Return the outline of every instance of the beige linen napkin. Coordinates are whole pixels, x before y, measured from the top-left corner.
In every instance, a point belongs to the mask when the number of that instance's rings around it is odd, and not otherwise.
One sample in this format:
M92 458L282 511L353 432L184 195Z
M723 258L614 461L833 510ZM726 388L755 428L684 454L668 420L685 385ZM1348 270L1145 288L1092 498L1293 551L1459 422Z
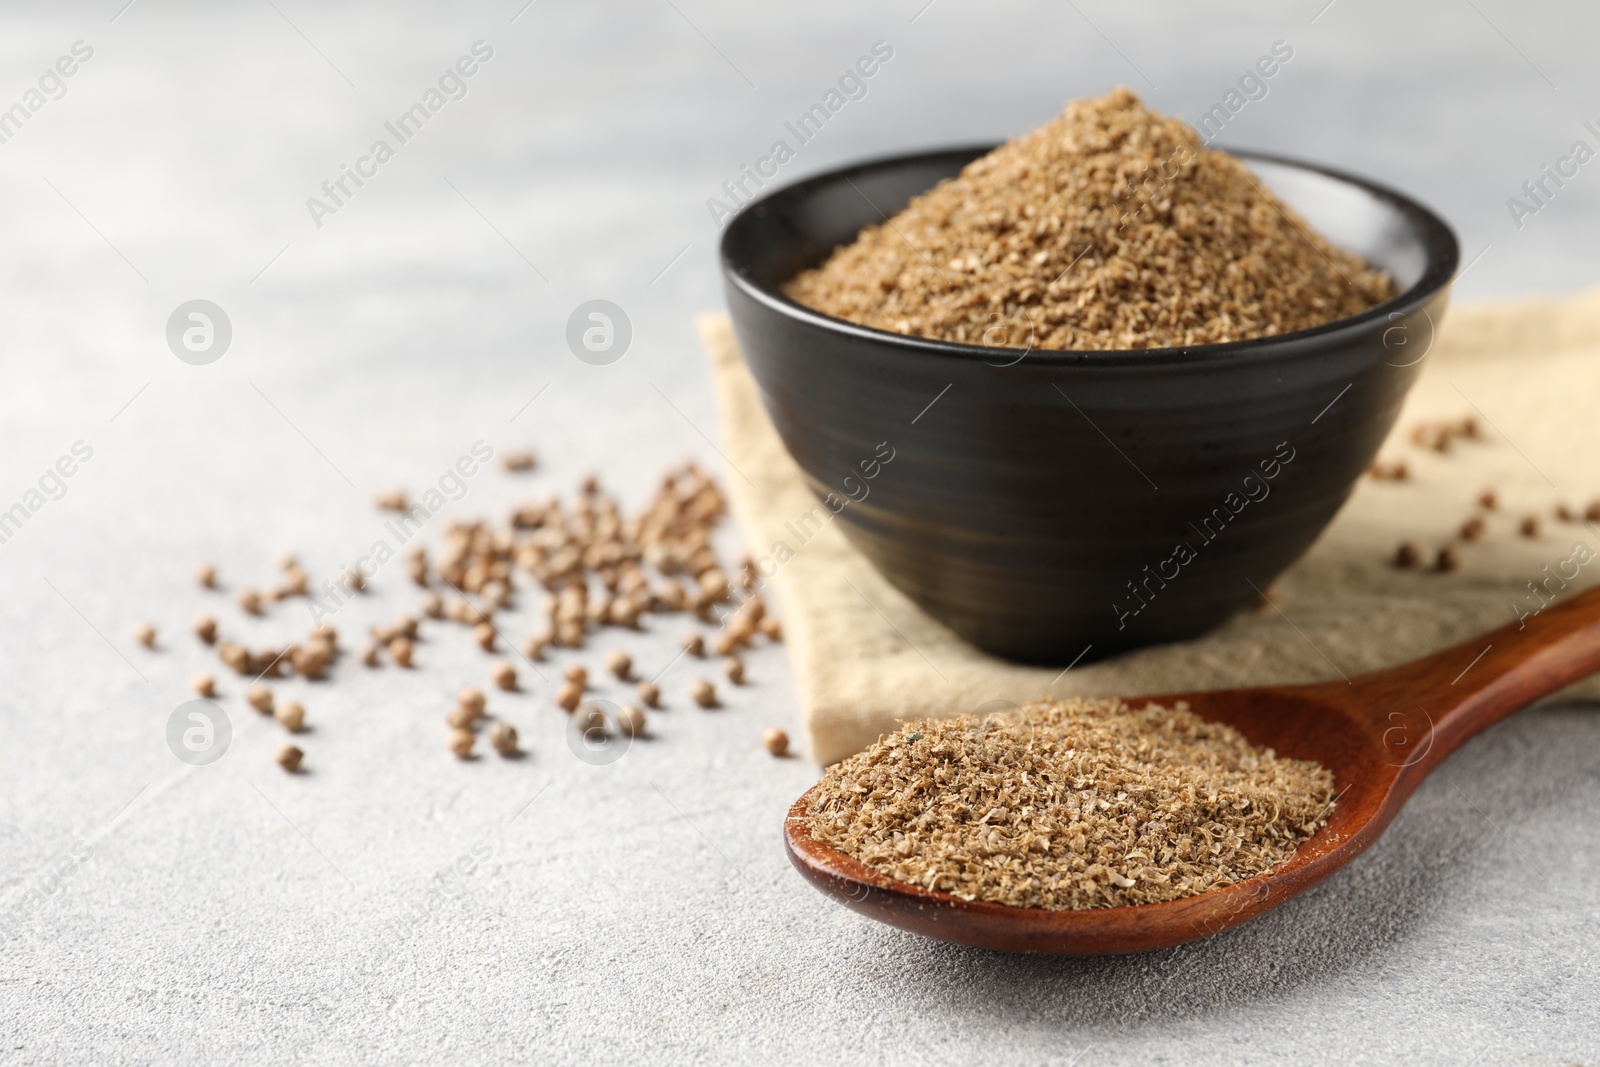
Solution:
M1452 310L1426 357L1422 374L1379 460L1405 462L1411 475L1405 482L1363 478L1351 499L1310 552L1275 583L1272 605L1248 612L1197 640L1154 647L1066 670L1013 665L972 648L887 583L832 523L802 544L784 524L810 511L815 501L766 414L725 315L704 315L700 322L721 414L733 511L754 554L793 552L768 580L779 606L813 759L827 764L859 751L904 718L959 715L996 700L1018 702L1048 696L1097 696L1328 680L1403 662L1517 619L1541 604L1529 585L1561 570L1578 570L1562 597L1600 577L1600 525L1581 521L1585 505L1600 496L1600 295L1600 291L1564 299L1471 306ZM1420 423L1477 416L1481 440L1458 440L1445 454L1410 442L1411 430ZM1462 564L1454 573L1398 569L1392 562L1399 542L1416 541L1429 561L1442 545L1456 544ZM1456 531L1476 513L1488 527L1475 543L1460 542ZM1567 692L1567 697L1600 698L1600 679L1589 679ZM1481 511L1476 498L1488 487L1500 498L1497 511ZM1527 515L1538 516L1539 536L1523 537L1518 524ZM1561 503L1578 512L1577 522L1555 517Z

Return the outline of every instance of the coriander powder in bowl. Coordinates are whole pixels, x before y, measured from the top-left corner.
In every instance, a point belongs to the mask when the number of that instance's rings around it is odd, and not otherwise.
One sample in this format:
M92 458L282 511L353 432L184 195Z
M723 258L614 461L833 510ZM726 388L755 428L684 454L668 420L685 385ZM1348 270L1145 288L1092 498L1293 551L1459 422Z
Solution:
M1431 346L1459 255L1451 229L1428 209L1385 187L1323 168L1251 153L1209 150L1186 124L1152 113L1124 88L1074 105L1051 123L993 150L958 149L880 160L817 176L753 201L730 224L721 243L726 289L738 341L783 441L851 541L918 605L981 648L1019 660L1057 663L1200 634L1246 606L1317 538L1374 456Z

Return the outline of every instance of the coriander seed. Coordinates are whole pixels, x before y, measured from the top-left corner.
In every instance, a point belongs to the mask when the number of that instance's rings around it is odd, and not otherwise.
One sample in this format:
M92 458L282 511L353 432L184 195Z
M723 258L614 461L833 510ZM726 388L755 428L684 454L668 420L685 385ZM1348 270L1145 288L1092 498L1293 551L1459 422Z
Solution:
M632 659L630 654L621 649L614 649L607 655L605 663L608 670L616 677L621 680L627 680L632 672Z
M582 690L587 684L588 680L588 672L582 664L572 664L565 668L563 674L566 681Z
M1420 563L1422 556L1420 547L1413 542L1408 541L1401 544L1398 548L1395 555L1395 565L1401 568L1413 568Z
M215 589L217 585L217 571L214 565L207 563L202 563L196 566L195 575L197 583L202 587L208 589Z
M639 683L636 689L638 697L645 706L652 708L659 708L661 692L659 685L653 682L645 681Z
M412 667L414 647L411 640L402 636L396 636L388 644L388 651L395 664L403 668Z
M454 728L461 729L472 729L482 716L464 707L459 706L451 710L446 717L447 724Z
M584 704L574 712L575 727L581 735L587 738L595 734L606 735L608 731L605 717L601 709L592 704Z
M152 648L156 645L157 634L154 625L147 622L142 622L135 625L133 629L133 634L137 642L147 648Z
M474 627L473 638L482 650L489 652L494 651L496 646L496 630L489 622L480 622Z
M458 705L474 715L481 715L486 709L486 697L483 691L475 686L468 686L460 690L458 694Z
M299 732L304 728L305 712L303 707L297 702L284 702L277 705L273 713L276 721L291 732Z
M401 512L407 511L408 502L407 495L403 489L392 489L378 493L374 501L380 509Z
M274 700L270 689L266 685L257 684L251 686L246 693L246 701L255 710L264 714L271 714L273 710Z
M711 708L717 706L717 697L714 685L708 680L702 678L694 681L689 688L689 694L694 702L704 708Z
M260 593L252 587L247 586L240 589L237 594L236 599L238 606L246 613L252 615L260 615L262 611L262 601Z
M775 727L769 727L762 733L762 745L770 754L776 757L781 757L786 755L789 749L790 740L785 730Z
M453 729L449 736L449 748L458 759L464 760L470 758L476 741L476 736L472 731L465 729Z
M683 639L682 648L687 654L697 657L703 657L705 650L704 638L698 633L690 633Z
M217 623L215 618L208 614L201 613L193 621L193 631L200 640L207 644L213 644L217 636Z
M381 658L380 645L373 643L366 646L361 653L361 661L367 668L376 668L380 666L381 662Z
M1459 554L1455 548L1447 546L1439 550L1435 564L1436 569L1441 572L1451 572L1458 569L1460 564Z
M279 748L276 755L276 761L284 770L292 773L299 769L303 761L304 753L300 748L289 743Z
M782 638L782 627L780 622L775 618L769 616L762 619L758 625L760 632L773 642L780 642Z
M428 618L439 619L444 617L444 607L442 599L436 592L428 591L423 594L421 602L421 610Z
M735 685L743 684L745 676L745 666L742 660L737 657L731 656L723 661L724 672L730 682Z
M499 662L492 667L490 673L491 679L500 689L509 691L517 689L517 672L511 664L506 662Z
M1519 524L1519 533L1526 538L1537 538L1540 533L1540 525L1539 520L1536 516L1528 515L1523 518Z
M216 696L216 685L214 677L210 674L201 672L194 675L191 680L192 687L197 694L202 697L210 698Z
M574 711L578 706L582 698L583 691L582 687L569 682L562 685L557 691L555 698L557 705L569 713Z
M1498 500L1496 492L1492 489L1486 489L1479 494L1478 501L1478 506L1484 510L1492 511L1498 509Z
M519 648L525 658L531 661L542 661L552 636L547 632L524 639Z
M1485 523L1481 518L1473 517L1465 522L1459 532L1461 539L1467 541L1477 541L1485 531Z
M518 753L518 734L515 728L508 723L499 720L491 728L489 734L489 740L492 747L502 756L508 757Z
M535 457L531 451L516 451L505 454L502 461L505 469L509 472L525 472L532 469L535 465Z
M616 715L617 725L621 732L630 737L642 736L646 728L646 715L642 709L633 705L622 705Z

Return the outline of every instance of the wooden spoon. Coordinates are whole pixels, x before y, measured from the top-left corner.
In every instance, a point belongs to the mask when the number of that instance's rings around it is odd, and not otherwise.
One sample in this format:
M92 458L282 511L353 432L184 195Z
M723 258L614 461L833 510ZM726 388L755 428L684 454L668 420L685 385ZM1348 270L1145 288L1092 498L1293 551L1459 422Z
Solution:
M1328 823L1277 870L1228 887L1165 903L1081 910L1030 909L967 901L889 878L810 836L807 820L810 790L791 807L784 828L789 859L816 887L861 914L919 934L963 944L1010 951L1073 955L1125 954L1169 947L1225 931L1280 905L1350 862L1377 839L1422 780L1467 739L1517 710L1600 669L1600 588L1595 588L1501 629L1414 662L1335 683L1157 695L1129 700L1136 706L1186 701L1202 717L1234 726L1256 745L1270 746L1281 756L1318 761L1334 774L1338 799Z

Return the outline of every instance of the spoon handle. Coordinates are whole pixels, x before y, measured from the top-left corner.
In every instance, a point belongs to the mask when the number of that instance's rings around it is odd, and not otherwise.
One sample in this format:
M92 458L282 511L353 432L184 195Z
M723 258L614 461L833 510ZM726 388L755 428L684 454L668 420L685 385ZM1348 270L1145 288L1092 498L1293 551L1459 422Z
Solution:
M1542 697L1550 695L1600 669L1600 590L1599 586L1536 609L1537 601L1530 597L1516 622L1416 661L1354 678L1348 686L1338 686L1340 702L1362 721L1390 754L1404 757L1403 767L1419 779L1473 735Z

